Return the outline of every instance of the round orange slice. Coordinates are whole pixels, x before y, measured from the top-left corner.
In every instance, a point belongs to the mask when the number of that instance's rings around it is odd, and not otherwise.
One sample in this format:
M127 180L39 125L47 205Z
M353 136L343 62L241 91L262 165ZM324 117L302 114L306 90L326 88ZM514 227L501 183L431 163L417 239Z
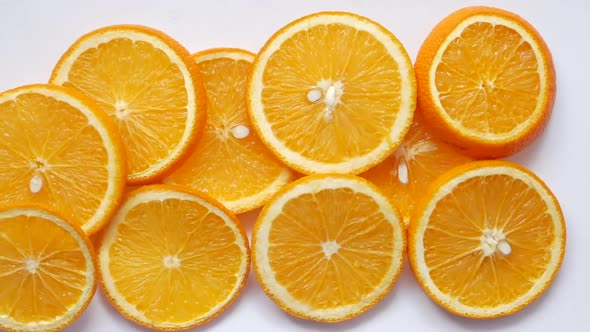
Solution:
M70 219L80 225L86 233L90 234L99 230L115 211L122 197L125 184L126 172L123 146L115 126L93 101L79 93L56 85L30 85L0 93L0 148L0 176L3 180L0 190L0 204L4 205L16 202L35 202L50 205Z
M268 201L275 192L292 179L292 172L278 160L260 140L252 128L245 106L246 81L250 72L254 54L240 49L221 48L203 51L194 55L204 80L208 96L207 121L202 138L191 152L189 157L166 178L164 182L184 185L206 192L234 213L242 213L259 207Z
M264 46L255 59L247 91L249 113L254 128L264 142L281 160L301 173L359 173L382 161L400 144L412 121L416 100L416 84L412 64L403 46L393 34L377 23L358 15L342 12L320 12L298 19L276 32Z
M471 158L463 154L453 146L444 142L432 135L424 126L422 120L415 117L412 126L399 147L381 163L359 175L375 184L392 202L399 210L406 227L409 225L415 204L423 195L429 184L446 171L455 166L471 161Z
M546 185L532 172L518 165L503 161L479 161L456 167L441 176L430 188L416 210L418 211L409 228L409 259L418 281L430 297L448 311L462 316L481 319L500 317L516 313L538 298L549 286L561 266L565 250L566 232L563 215L557 200Z
M159 181L174 165L185 157L191 147L195 144L205 122L206 98L203 84L198 68L188 51L172 38L157 30L141 26L121 25L102 28L84 35L73 44L59 61L53 71L50 82L78 89L91 98L115 121L125 144L129 171L128 181L133 184Z
M0 208L0 296L0 329L10 331L55 331L62 330L76 320L89 304L96 290L95 265L95 255L91 244L81 229L55 213L43 207L29 204L21 205L16 204Z
M247 237L238 219L218 203L202 194L193 193L172 185L154 185L142 187L130 193L111 223L104 229L99 251L99 267L106 296L118 311L127 318L141 325L160 330L184 330L206 323L221 314L237 297L246 282L250 266L250 253Z
M549 49L537 31L525 20L514 14L500 9L488 7L468 7L451 14L438 24L424 42L417 57L415 68L419 88L418 103L428 125L448 141L464 149L467 153L479 157L499 157L511 155L527 146L543 131L553 107L556 86L554 69Z
M406 241L404 228L396 210L374 185L361 178L349 175L332 175L328 174L304 177L284 187L263 209L256 222L252 236L254 270L263 289L272 300L285 311L300 318L326 322L344 321L358 316L374 306L391 290L402 268Z

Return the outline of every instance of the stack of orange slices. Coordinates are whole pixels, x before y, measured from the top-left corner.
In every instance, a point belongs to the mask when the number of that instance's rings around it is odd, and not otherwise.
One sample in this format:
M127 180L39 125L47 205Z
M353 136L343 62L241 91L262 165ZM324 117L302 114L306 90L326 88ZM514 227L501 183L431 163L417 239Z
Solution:
M274 33L258 54L235 48L215 48L191 55L181 44L159 30L135 25L110 26L90 32L74 42L57 63L48 84L29 85L0 93L0 175L4 180L0 192L0 328L11 331L56 331L72 323L90 303L98 280L112 305L129 320L156 330L184 330L217 318L238 296L247 281L251 260L260 286L279 307L297 317L323 322L347 321L364 313L389 294L402 269L406 250L417 281L434 301L454 314L479 319L512 315L539 297L554 279L564 257L566 228L559 203L545 183L531 171L513 163L490 159L509 156L531 144L549 121L555 95L555 74L549 49L535 29L520 16L492 7L471 7L457 11L441 21L423 43L414 66L401 42L382 25L359 15L342 12L320 12L300 18ZM252 231L252 255L247 234L236 215L263 207ZM96 252L87 237L100 231Z

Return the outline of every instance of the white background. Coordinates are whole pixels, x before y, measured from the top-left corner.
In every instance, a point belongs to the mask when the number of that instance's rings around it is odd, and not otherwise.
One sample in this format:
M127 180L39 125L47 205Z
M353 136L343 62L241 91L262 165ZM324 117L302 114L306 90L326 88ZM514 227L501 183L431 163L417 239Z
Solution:
M265 296L252 274L240 298L221 317L196 330L215 331L484 331L590 331L590 219L587 211L590 207L590 80L590 2L578 1L420 1L416 0L352 1L285 1L275 0L253 1L139 1L105 0L91 2L77 1L0 1L0 91L29 83L46 82L54 65L60 56L79 36L96 28L111 24L130 23L148 25L166 32L194 52L213 47L240 47L256 52L271 34L287 23L303 15L322 10L342 10L355 12L377 21L393 32L401 40L414 60L421 43L438 21L460 7L476 4L489 4L516 12L533 24L543 36L553 53L558 82L558 92L553 115L545 132L532 146L510 159L529 167L545 180L561 202L565 214L568 234L566 256L561 270L550 289L536 302L521 312L510 317L491 321L475 321L452 316L438 307L421 291L407 265L392 293L372 310L355 320L333 325L313 323L290 317ZM106 301L100 290L87 311L67 331L72 332L101 331L147 331L123 319ZM241 217L247 229L251 230L256 212Z

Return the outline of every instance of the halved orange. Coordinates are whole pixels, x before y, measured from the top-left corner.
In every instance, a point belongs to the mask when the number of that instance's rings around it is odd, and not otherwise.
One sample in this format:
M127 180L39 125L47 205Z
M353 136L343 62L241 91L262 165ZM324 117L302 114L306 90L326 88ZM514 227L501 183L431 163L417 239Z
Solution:
M203 194L192 193L183 188L170 185L145 186L130 193L122 206L108 227L104 229L99 251L99 269L101 273L103 286L108 299L123 316L137 323L153 329L166 330L182 330L206 323L221 314L237 297L246 282L250 266L250 253L247 237L238 219L217 202Z
M423 195L429 184L446 171L455 166L471 161L472 159L462 153L455 147L442 141L437 137L432 135L424 126L422 120L415 117L412 126L399 147L381 163L359 175L375 184L392 202L399 210L405 225L409 225L415 204Z
M419 90L418 104L428 125L444 139L464 149L467 153L479 157L500 157L512 154L526 147L543 131L553 107L556 85L551 53L539 33L524 19L514 14L500 9L488 7L469 7L454 12L439 23L425 40L418 54L415 67Z
M354 318L369 310L391 290L402 268L406 242L403 224L396 210L374 185L359 177L348 175L327 174L304 177L284 187L263 209L256 222L252 236L254 270L259 281L266 294L285 311L300 318L326 322L335 322Z
M187 50L172 38L157 30L142 26L120 25L102 28L91 32L78 39L60 59L53 71L50 82L78 89L95 101L117 124L126 147L129 172L128 181L133 184L159 181L175 164L184 158L197 140L205 121L206 99L203 83L197 66Z
M165 179L165 183L175 183L206 192L234 213L241 213L260 207L279 189L291 180L292 172L277 159L260 140L252 128L245 106L246 81L250 72L254 54L240 49L220 48L203 51L194 55L204 80L208 97L207 123L202 137L196 147L191 151L190 156Z
M382 161L398 146L411 124L416 102L416 84L412 64L403 46L391 32L370 19L350 13L340 12L320 12L299 19L282 28L269 39L256 57L248 86L248 109L254 128L264 142L281 160L301 173L359 173Z
M500 317L516 313L538 298L549 286L559 270L565 252L566 232L563 215L557 200L548 187L532 172L513 163L502 161L478 161L456 167L441 176L430 188L421 202L416 208L417 213L409 227L409 259L418 281L431 298L448 311L462 316L481 319Z
M17 204L0 208L0 329L11 331L55 331L62 330L76 320L89 304L96 290L95 263L95 255L91 244L80 228L47 208L32 204L21 205Z
M94 102L78 92L55 85L30 85L0 93L0 147L0 176L3 180L0 190L0 204L4 205L16 202L34 202L46 204L53 207L80 226L89 235L99 230L115 211L122 198L126 176L125 160L123 146L116 127Z

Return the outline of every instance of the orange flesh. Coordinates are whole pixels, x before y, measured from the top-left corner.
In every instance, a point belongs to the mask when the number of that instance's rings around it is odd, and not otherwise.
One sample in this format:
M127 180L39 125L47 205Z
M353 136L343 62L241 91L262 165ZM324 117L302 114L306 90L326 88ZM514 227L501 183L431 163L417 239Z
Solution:
M522 39L521 35L511 28L498 24L479 22L466 27L460 36L452 41L444 52L441 62L436 69L435 81L441 103L447 114L466 128L482 133L499 134L509 133L528 119L536 108L540 93L540 78L537 58L530 44Z
M373 292L392 265L393 237L393 227L381 212L373 199L363 194L353 192L349 189L322 190L314 194L304 194L291 200L284 205L282 213L273 222L269 238L270 247L268 255L271 268L274 272L277 282L286 288L293 297L317 309L327 309L349 304L356 304L369 294ZM328 259L321 245L333 240L340 248Z
M76 305L86 286L86 276L87 264L78 242L67 231L50 221L36 217L17 216L9 219L0 220L0 286L0 316L9 317L13 320L22 324L46 321L53 321L68 313L72 306ZM30 272L27 268L33 269L35 263L39 263L34 269L35 273Z
M196 202L174 199L167 199L163 201L153 201L136 206L129 211L124 222L118 226L116 238L109 250L110 260L109 270L114 281L115 286L127 302L134 306L150 320L161 323L184 323L203 316L225 299L234 291L244 254L236 242L236 235L224 220Z
M199 67L204 80L208 96L207 121L202 138L187 160L167 178L170 182L186 185L201 190L206 189L208 194L223 202L234 201L260 193L268 187L285 169L268 150L253 131L246 110L245 101L246 83L252 62L225 58L216 59L199 62ZM242 138L235 138L230 130L240 125L250 128L249 136Z
M471 161L471 158L463 155L455 148L443 142L429 134L420 121L415 120L399 148L384 161L368 171L360 175L378 186L399 210L404 219L405 225L409 223L416 201L420 199L430 183L447 170L455 166ZM404 173L404 167L407 172L407 178Z
M161 50L148 43L140 41L134 42L129 39L119 38L101 44L96 48L88 49L78 57L72 66L67 81L62 85L76 88L92 98L116 121L126 147L128 164L130 174L142 172L168 156L171 150L181 142L187 115L187 95L184 77L176 64L172 63L166 54Z
M465 305L480 307L491 307L512 302L530 289L546 270L546 266L551 258L551 249L554 239L553 221L547 210L546 204L536 191L520 180L504 175L495 175L483 177L476 177L459 184L453 191L438 202L432 214L424 234L425 260L430 270L430 277L443 293L457 299ZM481 238L484 230L501 230L512 249L510 254L504 255L497 251L489 256L484 256L481 246Z
M4 205L13 202L36 202L48 204L82 225L95 214L106 192L108 184L108 173L107 169L108 157L100 136L94 127L88 124L88 119L80 111L65 103L39 94L27 93L19 96L14 100L0 104L0 131L4 135L0 143L0 174L4 180L0 190L0 204ZM38 192L32 192L30 188L31 181L36 174L42 179L42 186Z
M307 30L298 32L288 39L269 59L263 77L262 103L265 107L264 111L275 136L291 150L299 152L305 157L322 162L334 163L346 161L354 157L367 154L376 148L388 134L396 119L396 115L400 107L400 86L401 78L397 64L382 45L372 35L341 24L329 24L311 27ZM320 101L312 104L307 98L308 92L316 87L321 80L341 81L343 85L343 93L339 104L335 106L332 121L326 121L325 116L326 103Z

